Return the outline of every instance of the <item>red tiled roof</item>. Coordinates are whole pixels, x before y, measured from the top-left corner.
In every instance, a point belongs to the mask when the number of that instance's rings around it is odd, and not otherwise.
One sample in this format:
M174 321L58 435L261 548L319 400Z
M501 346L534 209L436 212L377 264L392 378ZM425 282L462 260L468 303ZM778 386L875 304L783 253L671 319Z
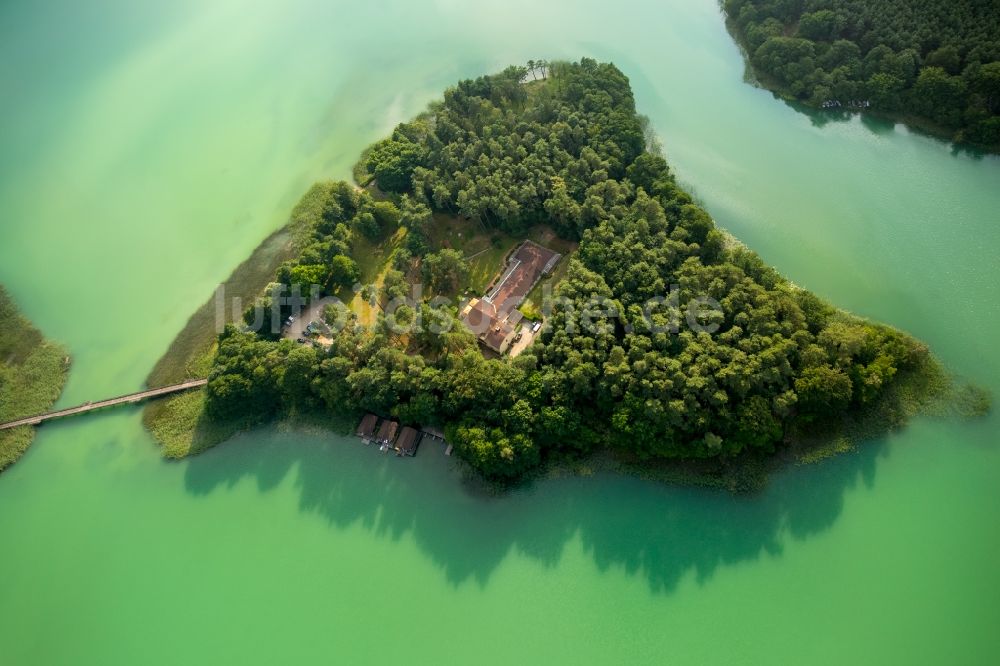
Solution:
M492 304L479 299L472 299L463 311L463 319L471 331L478 335L485 334L495 326L495 312Z
M483 336L480 337L487 346L497 352L501 352L503 343L513 332L513 328L506 322L499 322Z
M526 296L552 260L557 258L559 254L530 241L525 241L515 253L511 259L511 263L517 262L513 269L506 273L490 296L490 300L496 307L499 316L504 317L517 307Z

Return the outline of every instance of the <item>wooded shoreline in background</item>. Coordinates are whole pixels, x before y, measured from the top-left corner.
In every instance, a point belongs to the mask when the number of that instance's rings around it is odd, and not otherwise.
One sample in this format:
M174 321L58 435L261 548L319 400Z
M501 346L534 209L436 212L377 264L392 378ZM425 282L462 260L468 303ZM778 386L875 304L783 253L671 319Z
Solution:
M746 52L748 64L760 84L784 97L813 107L867 112L905 122L919 130L985 151L1000 152L1000 0L723 0L729 30Z

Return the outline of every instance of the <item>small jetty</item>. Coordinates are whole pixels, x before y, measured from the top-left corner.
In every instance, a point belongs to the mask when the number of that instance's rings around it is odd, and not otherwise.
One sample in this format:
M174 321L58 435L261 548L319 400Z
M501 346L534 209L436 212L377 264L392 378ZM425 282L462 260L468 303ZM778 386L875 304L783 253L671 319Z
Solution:
M431 426L427 426L422 429L423 434L428 437L444 442L445 440L445 436L443 432L439 429Z
M453 446L446 442L444 433L439 428L428 426L423 428L422 435L426 438L438 441L446 447L444 453L447 457L452 454Z
M446 446L446 455L451 455L451 447L445 440L444 433L440 429L432 427L425 427L421 429L407 425L402 425L395 419L381 417L373 413L367 413L362 417L355 434L367 445L374 443L378 445L380 451L386 453L393 451L399 456L414 457L420 445L424 440L437 441Z

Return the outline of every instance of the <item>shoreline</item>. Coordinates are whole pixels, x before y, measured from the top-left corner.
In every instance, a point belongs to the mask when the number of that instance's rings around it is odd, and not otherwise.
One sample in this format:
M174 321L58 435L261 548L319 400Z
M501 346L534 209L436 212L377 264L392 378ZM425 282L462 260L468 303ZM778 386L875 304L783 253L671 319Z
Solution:
M797 98L785 87L757 71L743 42L744 36L731 18L723 10L726 28L743 58L745 70L744 79L747 84L770 93L777 99L792 107L797 112L803 113L802 108L814 112L825 112L846 114L848 118L855 115L862 118L866 117L902 125L910 132L940 141L949 145L952 149L969 153L975 156L1000 156L1000 144L992 145L983 145L955 139L955 132L943 127L924 117L906 112L893 112L870 108L866 109L843 108L833 111L809 104L808 101ZM842 119L831 116L827 120L835 122Z
M750 496L765 490L773 476L795 467L822 463L828 459L856 451L877 439L905 427L912 418L948 419L975 418L989 411L988 400L984 393L950 376L933 356L920 368L905 374L881 400L860 413L847 415L835 422L819 424L810 432L790 433L782 444L771 452L750 451L728 458L709 458L643 459L610 445L602 445L582 457L556 456L521 478L507 482L485 478L458 456L452 458L463 483L470 492L500 497L535 483L570 476L590 476L607 473L681 487L720 491L739 496ZM183 457L190 457L244 434L260 430L332 434L343 437L353 444L354 427L361 414L351 412L331 412L317 409L306 412L290 412L267 420L226 424L223 439L194 448Z
M0 284L0 324L6 332L0 344L0 386L3 390L0 400L0 421L12 421L48 411L59 399L67 381L71 360L65 347L49 340L22 314L4 287ZM22 426L0 431L0 473L18 461L27 451L35 437L35 426Z
M818 424L816 431L788 433L784 442L771 453L751 452L728 458L644 460L605 444L582 458L555 457L521 479L511 482L499 482L481 477L459 457L464 482L492 494L502 494L529 483L568 474L585 475L606 471L679 486L707 488L741 494L762 491L773 474L793 466L816 463L863 446L865 442L905 426L906 420L919 416L935 418L975 417L989 411L989 396L949 375L941 363L929 353L923 366L896 379L890 391L862 413L849 413L835 423ZM143 424L157 442L165 459L181 459L193 456L257 428L296 429L320 429L333 434L349 436L360 414L317 411L282 414L272 419L214 422L204 418L204 392L199 391L166 398L143 407ZM168 380L181 367L207 378L215 343L214 330L208 336L200 326L206 310L214 314L214 298L210 297L179 333L150 374L149 381ZM294 251L292 222L269 235L223 284L227 286L257 284L247 276L266 275L258 291L263 289L287 252ZM719 226L728 244L745 248L746 244ZM837 307L837 315L852 320L875 323ZM886 324L877 325L908 335Z
M143 410L142 421L167 458L181 458L198 453L232 437L248 425L241 422L220 423L207 421L204 417L204 391L200 391L166 398L146 405ZM310 187L295 206L287 222L262 240L249 257L239 264L222 284L229 302L232 297L240 297L244 303L251 303L272 279L279 265L296 254L302 239L300 231L306 226L312 216L321 214L316 203L328 187L328 182L319 182ZM207 378L216 344L215 320L216 305L214 292L191 316L156 363L145 380L148 386L157 386L192 379ZM231 308L227 307L224 313L227 323L233 320Z
M654 201L675 212L674 245L664 245L672 250L693 232L701 242L683 246L685 261L698 268L691 280L710 277L711 269L739 271L744 280L769 299L784 298L798 318L788 323L783 350L773 352L786 364L786 371L776 366L783 390L761 389L747 398L750 384L733 384L739 411L726 412L729 396L721 389L708 398L697 393L705 383L669 384L683 389L671 405L674 421L666 426L643 415L641 401L615 413L616 422L610 418L611 410L590 422L559 427L548 434L547 452L542 452L531 436L536 423L531 404L523 400L528 416L504 414L522 427L510 434L511 422L473 420L454 411L408 413L410 426L437 417L445 422L467 467L478 472L487 487L510 487L545 474L581 454L581 461L600 458L610 451L621 467L641 476L656 476L672 482L717 487L739 492L762 488L772 470L790 462L817 461L851 448L861 441L895 429L911 417L926 411L948 412L947 405L966 398L977 407L953 409L954 413L980 414L989 411L989 395L960 385L921 342L896 328L850 314L795 286L727 231L717 226L705 210L691 203L691 197L671 180L665 160L655 155L641 163L637 157L628 170L641 164L664 179L650 182L662 190ZM248 333L248 343L230 333L222 341L224 370L216 372L224 407L212 402L213 414L232 420L213 420L205 413L209 398L203 394L179 396L145 408L143 422L163 447L165 457L180 458L205 450L251 427L298 418L300 409L314 409L317 384L319 358L306 361L314 363L308 390L291 399L273 387L255 396L243 388L257 381L281 382L280 364L293 346L255 347L261 339ZM332 199L333 218L324 216L324 197L334 197L364 181L374 188L371 178L381 168L377 163L371 174L362 158L354 168L355 184L318 183L308 191L293 212L290 223L267 238L226 280L227 300L238 295L247 304L260 294L284 259L293 258L298 250L312 255L302 268L321 268L318 251L306 238L323 224L346 223L356 212L357 203L343 206L351 212L342 218L341 206ZM191 318L149 376L152 383L178 381L180 372L206 377L213 369L216 340L215 299L209 299ZM399 224L398 209L382 231L392 250L372 246L373 240L364 241L362 253L345 225L338 255L346 255L356 274L374 261L382 268L395 251L400 235L412 231ZM325 394L325 420L346 421L356 409L379 412L362 398L344 403L342 394L334 393L331 401ZM693 407L717 419L723 437L704 426L695 427L682 420L689 400L702 400ZM459 394L439 382L418 395L443 404ZM597 64L584 60L579 65L569 64L566 71L590 81ZM740 371L769 386L777 381L764 376L765 372L738 367L736 375L729 366L729 377L742 377ZM393 411L409 409L408 396L417 395L416 389L390 396ZM575 433L583 434L586 454L567 452L567 440ZM405 340L395 353L426 360L426 354ZM424 214L427 226L449 207L439 202ZM640 170L635 177L637 198L648 196L638 185L654 177ZM612 227L611 216L602 222L603 234L625 234L628 229ZM513 437L524 453L526 462L515 468ZM367 371L371 358L340 355ZM425 246L434 238L433 229L417 226ZM500 377L505 367L515 373L515 366L494 361L493 373ZM685 361L698 379L705 371L690 357ZM734 338L718 343L723 350L739 348ZM545 351L553 368L561 362L548 346ZM391 140L408 145L409 140L393 138L374 144L391 146ZM571 230L563 240L579 238L586 243L586 233L574 236ZM743 336L743 329L735 324L729 330L737 337ZM460 364L451 364L438 370L455 373ZM396 179L394 168L386 167L383 176ZM623 195L617 203L622 206L636 206ZM430 245L452 248L452 244L440 240ZM804 395L804 407L794 408L799 395ZM733 435L733 445L723 446L724 437ZM667 225L664 209L658 209L663 227ZM387 179L385 187L406 187ZM502 225L489 234L501 238ZM764 301L773 306L782 312L776 299ZM772 339L753 338L755 346ZM821 336L829 330L831 337L824 343ZM504 455L497 454L497 446L506 447ZM636 427L626 418L634 418L642 427ZM683 214L673 209L690 205ZM233 313L226 312L226 321L233 321ZM765 317L769 311L762 304L760 311ZM660 260L652 248L647 255ZM744 320L741 325L752 324L744 312ZM288 282L291 278L278 276L277 281ZM363 348L356 341L350 350ZM611 66L611 72L624 76Z

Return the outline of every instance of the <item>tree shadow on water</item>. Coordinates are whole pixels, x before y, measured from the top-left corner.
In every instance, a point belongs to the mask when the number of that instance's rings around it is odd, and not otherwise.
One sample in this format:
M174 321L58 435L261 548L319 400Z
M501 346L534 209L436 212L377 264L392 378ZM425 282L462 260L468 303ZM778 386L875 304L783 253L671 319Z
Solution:
M822 128L832 123L847 123L858 117L861 126L877 137L885 137L900 131L927 138L947 146L952 157L968 158L977 161L994 156L992 152L973 145L957 142L949 138L950 132L943 129L931 130L927 122L921 122L918 117L902 116L871 110L835 108L829 109L818 109L798 101L785 99L775 93L771 94L793 110L806 116L814 127Z
M859 115L861 124L873 134L877 136L882 136L889 135L895 132L896 126L896 122L890 119L873 115L868 113L864 113Z
M707 582L720 567L753 561L764 555L780 557L784 542L809 538L830 528L840 515L847 491L861 483L872 486L878 457L886 450L885 440L868 441L857 450L814 465L791 468L777 475L766 490L751 496L738 496L719 491L677 487L609 473L545 479L501 496L484 495L464 484L454 459L443 456L439 446L424 444L416 460L387 456L351 437L262 430L248 433L187 462L185 477L187 491L203 497L251 480L263 494L291 481L299 495L299 508L338 529L360 525L380 538L397 539L410 533L422 551L454 586L472 579L483 585L512 550L547 567L557 566L567 546L577 538L600 571L618 569L645 580L653 592L668 593L689 573L700 583Z
M776 94L772 93L776 99L781 101L788 107L801 114L806 116L814 127L822 128L832 123L847 123L858 117L861 125L874 135L879 136L889 135L896 131L897 121L870 110L865 111L855 108L844 107L820 109L808 105L798 101L785 99Z

